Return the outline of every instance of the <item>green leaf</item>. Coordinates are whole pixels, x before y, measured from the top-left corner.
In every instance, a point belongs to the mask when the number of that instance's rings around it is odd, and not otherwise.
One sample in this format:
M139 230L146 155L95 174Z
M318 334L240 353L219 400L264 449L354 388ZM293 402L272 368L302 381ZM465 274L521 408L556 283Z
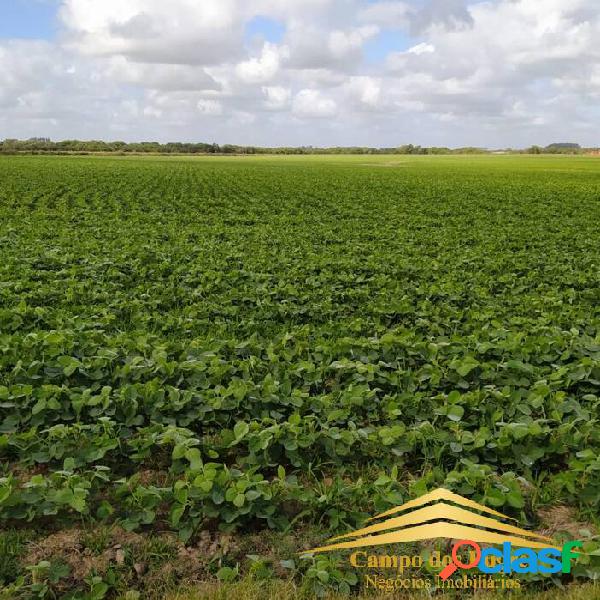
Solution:
M171 509L170 514L170 522L173 527L177 527L179 523L181 518L185 512L185 506L178 505L174 505Z
M249 431L249 426L246 422L240 421L235 424L234 429L234 434L237 441L241 440Z
M196 477L193 483L194 487L198 488L202 491L206 493L210 492L213 486L214 482L209 479L204 478L206 477L199 475L201 476Z
M506 499L509 505L515 508L524 508L525 502L520 492L512 490L506 495Z
M183 505L187 503L189 493L186 482L182 481L178 481L174 484L173 495L176 501Z
M98 519L103 520L107 519L114 513L114 509L111 504L107 500L103 500L98 507L97 512L96 510L96 515Z
M69 503L72 508L78 512L82 513L86 512L87 506L86 507L87 491L85 490L75 488L73 496Z
M455 367L458 374L465 378L468 374L481 364L475 359L471 357L466 357Z
M42 398L40 398L37 402L32 408L31 411L33 415L37 415L45 409L47 405L47 403L46 399Z
M189 448L185 453L185 457L190 463L190 471L202 471L203 463L200 450L197 448Z
M218 570L216 575L219 580L226 583L234 581L238 575L238 569L236 568L234 569L230 567L223 567Z
M484 504L488 504L495 507L501 507L505 505L506 499L504 494L499 490L495 488L491 488L486 491L485 501Z
M451 420L457 422L461 420L464 414L464 408L459 405L453 405L448 407L447 412L447 417Z

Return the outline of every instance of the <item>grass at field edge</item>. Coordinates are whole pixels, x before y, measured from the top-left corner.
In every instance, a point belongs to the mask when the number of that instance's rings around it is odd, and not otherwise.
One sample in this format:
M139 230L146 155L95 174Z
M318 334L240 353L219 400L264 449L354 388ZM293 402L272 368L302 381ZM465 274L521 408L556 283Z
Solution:
M165 600L287 600L317 598L304 593L291 582L270 582L245 580L234 584L207 584L196 589L182 591L166 596ZM555 590L543 592L504 592L490 593L482 592L472 596L480 600L489 600L493 598L502 598L528 600L600 600L600 583L579 585L575 584L566 588L559 588ZM346 596L334 594L323 596L328 600L341 600L349 598L356 600L363 600L375 598L393 598L399 600L409 599L432 598L431 594L419 593L398 594L382 592L378 594L367 593L356 595ZM437 596L448 598L465 598L464 594L453 594L449 593Z

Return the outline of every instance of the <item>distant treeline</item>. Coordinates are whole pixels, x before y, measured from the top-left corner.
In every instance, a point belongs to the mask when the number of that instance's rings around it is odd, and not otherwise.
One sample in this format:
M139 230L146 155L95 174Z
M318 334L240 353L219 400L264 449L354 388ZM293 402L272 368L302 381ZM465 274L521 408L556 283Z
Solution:
M539 154L543 153L580 154L588 153L597 150L581 148L578 144L556 144L546 147L534 146L521 150L508 149L496 151L475 147L450 148L446 147L423 147L418 145L408 144L395 147L329 147L323 148L310 146L294 147L272 147L244 146L227 144L223 145L202 142L196 143L175 142L162 144L158 142L141 142L129 143L121 141L108 142L95 140L89 141L74 140L54 141L47 138L32 138L27 140L7 139L0 142L0 153L8 154L23 153L42 154L46 153L59 154L115 153L120 154L137 153L160 154L244 154L248 155L265 154L307 155L314 154L346 154L369 155L387 154L418 155L482 154L497 153L518 153Z
M175 142L171 143L145 142L128 143L120 141L115 142L68 140L54 142L45 138L34 138L27 140L7 139L0 143L0 152L7 153L148 153L175 154L303 154L414 154L418 155L435 154L472 154L486 152L485 149L473 147L453 149L442 147L423 147L409 144L396 147L382 148L360 147L337 147L321 148L309 146L297 147L264 147L209 143L189 143Z
M577 144L569 143L558 143L543 147L535 145L523 150L516 152L534 154L597 154L600 150L597 148L584 148Z

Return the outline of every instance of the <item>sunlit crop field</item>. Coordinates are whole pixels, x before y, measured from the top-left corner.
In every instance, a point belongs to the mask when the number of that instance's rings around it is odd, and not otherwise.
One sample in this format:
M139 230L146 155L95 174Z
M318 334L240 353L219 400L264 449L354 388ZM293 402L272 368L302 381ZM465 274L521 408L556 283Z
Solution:
M163 563L145 559L150 575L187 546L198 549L196 579L241 577L254 567L246 555L265 555L263 567L274 576L302 579L315 589L354 590L355 580L331 567L327 583L294 556L297 551L364 524L366 518L440 485L515 517L524 526L543 530L545 513L566 505L579 540L593 536L600 500L600 159L580 157L336 157L186 158L0 157L0 525L16 540L10 568L0 568L0 584L12 584L20 572L27 580L27 543L76 528L80 537L108 530L107 545L147 536L168 546ZM105 584L107 598L137 585L131 563L112 557L81 590ZM68 555L57 554L66 567L50 589L80 589ZM220 541L226 532L238 544L224 552ZM581 564L574 574L600 573L592 564ZM217 561L206 543L216 544Z

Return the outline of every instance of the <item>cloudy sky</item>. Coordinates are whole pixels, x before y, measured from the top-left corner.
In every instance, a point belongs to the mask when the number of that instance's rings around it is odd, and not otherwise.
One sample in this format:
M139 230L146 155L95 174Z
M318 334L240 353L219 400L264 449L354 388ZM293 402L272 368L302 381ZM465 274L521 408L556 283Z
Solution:
M0 137L32 137L120 140L199 141L264 145L354 145L393 146L404 144L504 147L567 141L600 145L600 0L0 0Z

